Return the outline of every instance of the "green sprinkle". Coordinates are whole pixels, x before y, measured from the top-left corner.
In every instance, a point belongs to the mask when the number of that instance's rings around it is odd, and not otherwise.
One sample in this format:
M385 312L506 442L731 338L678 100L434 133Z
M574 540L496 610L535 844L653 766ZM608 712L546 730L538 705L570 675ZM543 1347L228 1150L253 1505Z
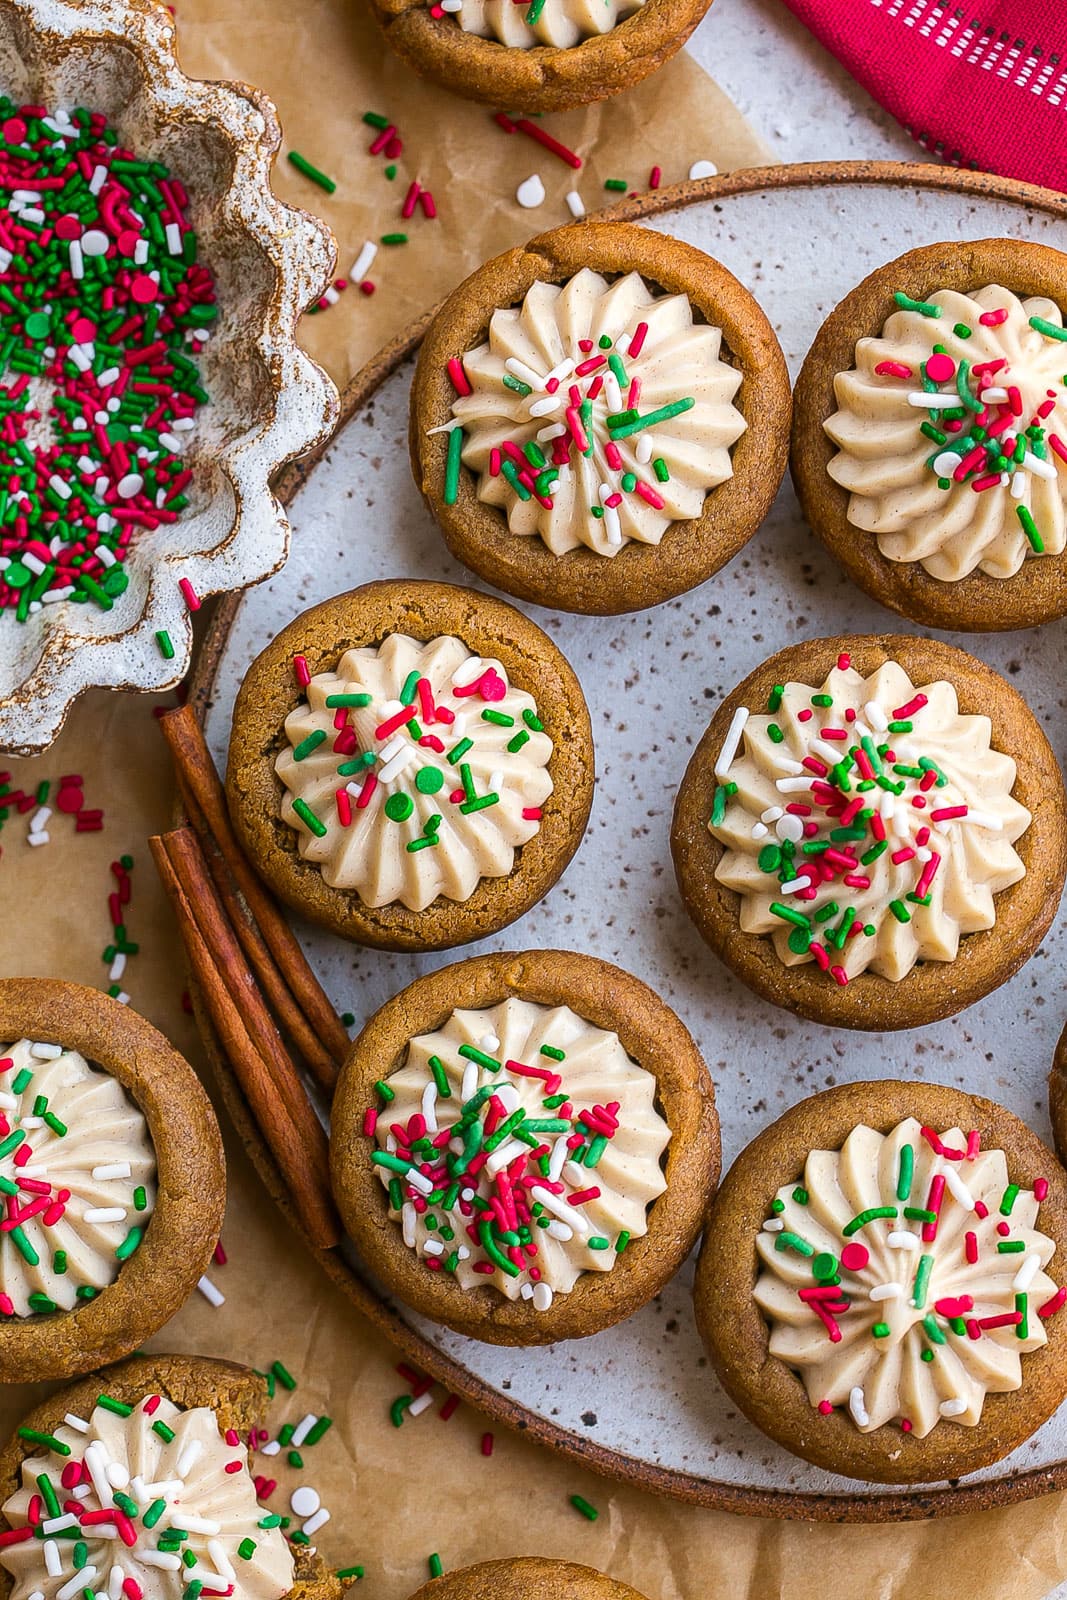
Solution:
M481 713L481 719L498 726L510 727L514 726L515 720L513 716L487 707Z
M437 1578L441 1576L443 1571L443 1567L440 1555L435 1552L428 1557L428 1567L431 1578ZM538 0L534 0L534 5L538 4ZM544 0L540 0L543 6Z
M566 1059L564 1050L558 1048L544 1043L540 1048L540 1054L553 1060L561 1062Z
M473 747L473 741L468 738L464 738L457 743L448 753L447 758L450 764L455 765L462 761L463 756Z
M396 792L388 797L385 802L384 811L386 816L389 820L399 823L406 821L412 814L414 810L414 802L409 794L402 792Z
M891 1331L889 1325L883 1322L878 1322L873 1325L871 1331L873 1337L878 1338L888 1337Z
M50 1479L47 1474L41 1473L38 1478L37 1485L43 1498L50 1517L58 1517L61 1513L60 1503Z
M288 1391L293 1391L297 1386L296 1380L279 1360L275 1360L272 1364L270 1370L282 1387Z
M159 1498L154 1500L145 1512L142 1519L143 1525L149 1528L154 1527L166 1509L167 1503L165 1499Z
M947 1343L946 1336L934 1317L930 1312L923 1319L923 1327L932 1343L942 1345Z
M1035 553L1043 553L1045 548L1044 542L1031 513L1026 506L1020 505L1016 507L1016 513L1029 543Z
M456 427L449 433L445 475L444 503L450 506L456 504L458 496L461 461L464 438L463 428Z
M897 1208L888 1206L870 1208L860 1213L848 1222L842 1230L843 1236L848 1237L857 1232L868 1223L880 1218L896 1218L898 1214Z
M143 1236L143 1229L135 1226L129 1230L125 1237L115 1249L115 1255L118 1260L124 1261L133 1255L141 1243Z
M296 1450L290 1450L287 1455L287 1461L290 1466L298 1470L302 1469L304 1464L301 1454Z
M934 1211L919 1207L907 1206L904 1209L904 1217L908 1220L913 1220L932 1225L936 1223L939 1215Z
M330 178L298 152L291 149L288 153L288 160L298 171L329 194L333 194L336 190L336 182Z
M106 1410L121 1417L127 1417L132 1415L133 1407L105 1393L100 1393L97 1397L97 1405Z
M495 1072L500 1071L503 1063L490 1055L469 1044L463 1044L458 1047L458 1054L462 1057L469 1060L490 1071Z
M782 1231L775 1236L775 1249L781 1251L792 1249L806 1257L813 1257L816 1253L814 1247L798 1235L788 1231Z
M237 1554L244 1560L250 1560L255 1553L257 1547L255 1542L251 1538L245 1537L240 1543L237 1548Z
M607 419L608 428L613 440L622 439L673 418L693 408L696 401L691 397L685 397L677 401L630 421L619 420L629 413L620 413Z
M914 1164L914 1148L910 1143L902 1146L899 1153L898 1179L896 1189L896 1196L899 1201L905 1202L909 1197L913 1180ZM899 905L899 901L892 904Z
M408 242L408 235L403 232L394 232L380 236L380 242L385 245L390 246L396 246L404 244Z
M888 840L879 840L867 851L860 858L862 865L869 865L879 858L889 847Z
M353 692L333 694L326 697L325 703L326 709L335 709L351 707L365 707L371 703L372 698L371 694Z
M889 908L892 913L899 923L905 924L910 922L911 916L903 902L898 899L889 902Z
M601 1236L592 1236L587 1241L588 1247L593 1250L598 1251L606 1250L610 1248L610 1240Z
M173 659L175 655L175 649L168 630L158 630L155 635L157 644L163 658L167 660Z
M317 729L310 733L299 743L294 747L293 756L296 761L303 761L328 738L325 730Z
M71 1447L51 1434L33 1429L22 1425L17 1431L19 1437L30 1443L42 1445L60 1455L65 1457L71 1455Z
M395 1093L387 1083L383 1080L377 1080L374 1086L375 1090L384 1103L391 1103L395 1098Z
M604 181L604 186L605 190L616 192L625 192L628 188L628 181L620 178L609 178Z
M1010 1216L1020 1190L1018 1185L1009 1183L1004 1192L999 1208L1000 1214L1006 1217Z
M451 1094L451 1088L443 1064L438 1056L431 1055L428 1062L439 1094L441 1098L449 1098Z
M599 1513L597 1509L581 1495L575 1494L570 1497L570 1503L586 1520L593 1522L597 1520Z
M785 736L781 728L776 724L770 723L767 728L767 732L769 737L774 744L781 744L784 740Z
M1021 1314L1022 1319L1016 1326L1015 1330L1017 1339L1024 1340L1028 1337L1028 1295L1024 1293L1015 1294L1014 1303L1015 1311Z
M1029 325L1043 335L1061 342L1067 342L1067 329L1048 320L1034 315L1029 320Z
M894 299L898 307L919 313L924 316L932 318L940 317L941 313L940 309L934 304L913 299L901 291L897 291L894 295Z
M326 1414L320 1416L306 1435L304 1441L305 1447L317 1444L333 1424L333 1419Z
M157 1420L152 1425L153 1429L161 1439L168 1443L172 1441L175 1435L173 1430L162 1420Z
M961 322L955 324L953 330L956 336L962 339L969 339L973 334L973 330L966 324Z
M316 837L324 837L328 831L326 826L316 815L302 798L298 797L292 801L293 810L296 814Z
M363 1578L365 1569L361 1566L353 1566L346 1568L336 1570L336 1575L339 1580L353 1580L357 1581Z
M39 1266L40 1258L20 1225L11 1230L9 1236L14 1243L26 1262L31 1266Z
M523 397L528 396L532 391L532 387L508 372L504 374L502 381L504 386Z
M923 1253L920 1257L915 1277L912 1297L916 1308L920 1310L924 1306L933 1265L933 1256Z
M997 1250L1001 1253L1018 1253L1024 1251L1026 1247L1024 1240L999 1240L997 1244Z
M631 1235L628 1230L623 1230L618 1235L615 1248L617 1254L623 1253L630 1241Z

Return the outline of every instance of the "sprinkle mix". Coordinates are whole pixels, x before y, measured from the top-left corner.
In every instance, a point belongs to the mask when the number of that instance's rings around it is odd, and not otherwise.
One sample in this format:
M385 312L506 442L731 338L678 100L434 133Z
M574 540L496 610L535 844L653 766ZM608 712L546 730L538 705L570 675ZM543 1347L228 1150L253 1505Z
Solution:
M864 702L878 675L864 681L844 652L821 691L794 684L773 686L765 715L751 719L747 707L736 710L715 766L717 783L708 826L713 835L755 856L758 882L745 881L744 892L770 894L769 927L787 932L787 950L794 958L812 960L839 985L871 963L892 924L905 928L947 894L944 879L971 864L967 835L982 840L982 850L1005 849L1029 825L1029 813L1009 799L1015 764L1001 755L988 756L1008 780L1003 795L993 783L981 809L963 798L962 744L940 717L931 718L930 699L947 685L915 691L900 668ZM993 889L1003 888L1023 875L1023 865L1010 849L988 875ZM778 793L775 804L752 813L752 761ZM974 760L983 760L978 718L953 717L953 724L970 723L975 732ZM885 689L907 684L905 700L884 705ZM716 876L741 889L724 857ZM887 958L886 976L904 976ZM897 959L910 970L916 955Z
M464 1042L466 1027L412 1042L412 1049L433 1043L441 1052L428 1054L419 1111L397 1118L395 1101L411 1102L414 1062L376 1086L377 1104L367 1107L362 1131L373 1146L371 1160L389 1194L389 1214L401 1224L404 1241L429 1272L454 1274L465 1288L491 1282L511 1300L520 1296L541 1313L585 1271L609 1271L634 1235L645 1232L645 1205L665 1188L657 1160L670 1134L651 1108L651 1078L629 1063L649 1085L649 1112L656 1122L648 1173L638 1173L632 1141L626 1140L627 1186L639 1198L628 1229L618 1226L620 1174L615 1162L607 1176L600 1170L626 1115L618 1099L575 1097L564 1086L569 1077L591 1082L589 1033L577 1038L578 1064L568 1067L568 1052L551 1041L563 1016L575 1020L564 1008L525 1007L533 1019L522 1035L528 1044L523 1061L504 1056L496 1028L506 1033L518 1012L514 1001L489 1011L457 1014L486 1027L477 1044ZM635 1124L644 1109L634 1102ZM612 1072L611 1082L627 1081Z
M683 296L653 298L635 273L613 284L586 268L562 287L534 284L520 310L502 309L493 314L488 344L448 362L448 376L455 391L452 421L429 431L448 433L444 502L452 506L458 499L461 461L480 474L479 497L506 508L513 533L539 531L557 555L581 543L611 556L630 538L656 544L671 521L700 514L705 492L731 474L727 451L744 429L744 420L729 404L741 376L719 359L719 332L693 322L692 308ZM565 539L537 509L575 523ZM590 336L570 340L563 331L568 326L586 326ZM545 350L564 354L554 366ZM692 392L677 392L687 379Z
M942 1418L973 1426L980 1418L985 1393L1021 1387L1020 1354L1046 1343L1042 1324L1065 1305L1067 1287L1058 1290L1043 1270L1055 1251L1054 1241L1038 1231L1038 1210L1048 1191L1048 1180L1037 1179L1031 1192L1010 1181L1002 1151L981 1151L978 1131L944 1135L910 1118L885 1137L864 1126L853 1131L841 1153L812 1152L801 1183L780 1188L758 1242L763 1268L755 1298L772 1326L771 1351L801 1372L813 1403L823 1416L842 1406L865 1432L895 1419L903 1430L922 1438ZM869 1203L850 1215L849 1205L861 1199Z
M517 829L514 844L523 842L538 832L542 805L522 803L520 792L534 772L538 797L547 798L552 784L544 769L552 749L531 696L509 685L502 666L472 656L458 641L444 636L425 646L395 634L375 650L347 652L336 673L311 676L305 657L294 657L294 675L309 697L286 721L292 748L278 759L278 773L294 797L286 818L312 840L382 821L401 841L408 857L456 843L461 822L501 806ZM400 658L419 662L402 678L397 699L382 691L398 681L394 668Z
M0 367L7 381L0 385L0 603L23 622L43 604L69 599L110 610L129 582L123 562L135 533L178 520L193 473L182 463L183 442L199 405L208 401L194 356L218 313L212 276L197 260L197 239L187 220L185 188L160 162L141 160L122 146L101 115L82 108L53 112L0 99Z
M0 1051L0 1194L4 1211L0 1223L0 1318L50 1314L92 1299L112 1281L141 1244L154 1207L155 1162L144 1118L117 1081L56 1044L24 1041Z
M21 1427L18 1436L46 1452L25 1460L22 1487L4 1509L12 1527L0 1535L0 1552L19 1583L27 1561L43 1562L55 1600L144 1600L146 1585L178 1600L216 1600L256 1584L258 1592L282 1594L291 1582L291 1567L278 1530L282 1520L277 1514L258 1515L244 1443L234 1429L220 1435L214 1413L204 1408L183 1411L157 1394L133 1406L102 1392L89 1420L69 1413L54 1436ZM243 1477L242 1490L229 1488L229 1478ZM249 1563L255 1576L240 1576Z

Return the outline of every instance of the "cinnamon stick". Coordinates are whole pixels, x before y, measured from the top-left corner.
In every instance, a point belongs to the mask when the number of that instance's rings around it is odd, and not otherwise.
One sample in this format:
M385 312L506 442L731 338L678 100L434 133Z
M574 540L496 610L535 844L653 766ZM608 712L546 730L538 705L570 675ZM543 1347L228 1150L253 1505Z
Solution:
M318 981L288 923L244 856L231 825L222 786L192 704L187 704L163 714L159 723L172 753L180 778L199 811L266 943L272 953L294 997L320 1040L337 1065L342 1064L351 1043L332 1005Z
M270 1038L273 1025L231 929L227 938L221 906L211 893L207 900L199 898L203 885L198 879L196 896L190 893L189 856L180 839L172 855L173 835L151 836L149 843L162 883L173 905L190 966L228 1060L287 1185L296 1215L314 1245L327 1249L339 1243L340 1230L328 1184L328 1152L324 1131L305 1094L276 1029Z
M223 907L283 1033L305 1063L321 1088L332 1096L338 1077L337 1064L311 1026L295 999L270 949L255 923L248 916L224 856L215 843L203 815L183 781L179 778L179 792L201 854Z

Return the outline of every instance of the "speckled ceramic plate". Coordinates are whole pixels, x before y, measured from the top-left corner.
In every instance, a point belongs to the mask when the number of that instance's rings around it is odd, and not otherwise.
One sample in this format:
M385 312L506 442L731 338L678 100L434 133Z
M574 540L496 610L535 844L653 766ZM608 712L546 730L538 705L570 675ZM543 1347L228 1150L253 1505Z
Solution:
M249 86L189 80L178 65L173 17L152 0L0 0L0 90L19 103L40 103L53 110L84 106L103 112L136 155L162 160L187 188L201 257L215 275L221 315L198 360L211 404L202 409L187 455L194 472L189 507L177 521L134 538L126 563L130 585L109 611L65 601L44 605L22 625L9 614L0 616L0 750L19 755L37 753L55 738L75 697L90 687L159 691L176 685L188 672L192 650L192 621L179 585L186 578L200 596L243 588L277 570L288 554L289 524L270 483L280 466L325 439L337 418L338 398L332 381L295 345L297 319L329 280L335 251L326 226L272 194L269 174L282 137L271 101ZM156 642L159 631L169 634L174 654L166 659Z
M668 834L675 787L719 697L776 648L807 636L901 626L846 579L803 525L788 483L763 529L729 566L700 588L655 610L620 618L560 616L528 608L562 646L582 678L593 717L599 775L589 835L555 890L493 947L580 947L635 971L666 997L694 1033L715 1076L727 1161L789 1104L832 1083L886 1074L963 1086L1004 1103L1047 1137L1045 1080L1062 1020L1060 997L1067 942L1058 924L1037 956L1005 986L962 1015L918 1032L884 1037L828 1031L761 1002L709 954L681 907L669 859ZM522 1352L480 1345L431 1325L384 1299L350 1250L321 1257L325 1270L411 1357L493 1416L613 1476L705 1504L779 1516L864 1520L924 1517L1034 1496L1067 1484L1067 1408L1003 1463L964 1482L898 1490L866 1487L807 1465L765 1439L726 1400L709 1369L694 1326L688 1270L636 1317L588 1341ZM794 372L828 309L870 270L911 247L948 238L1017 235L1067 247L1067 200L1037 189L930 166L848 165L755 170L670 191L616 210L719 256L751 289L771 316ZM401 574L473 582L450 557L412 483L405 443L412 360L423 322L357 378L346 398L344 426L308 477L290 482L296 551L281 575L221 609L196 686L216 758L224 763L233 697L248 663L283 622L323 597L370 579ZM961 641L1021 688L1064 756L1063 623L1029 633L969 637ZM451 958L391 956L358 949L304 926L305 946L338 1007L364 1017L417 974ZM223 1090L268 1185L285 1208L278 1176L232 1080L222 1072Z

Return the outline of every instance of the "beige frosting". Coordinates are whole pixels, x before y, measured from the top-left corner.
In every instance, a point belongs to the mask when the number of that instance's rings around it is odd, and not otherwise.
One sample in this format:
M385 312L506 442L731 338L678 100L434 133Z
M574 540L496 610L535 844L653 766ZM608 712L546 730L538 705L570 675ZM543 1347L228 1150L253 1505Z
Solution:
M935 578L953 582L976 570L996 579L1012 577L1032 554L1060 555L1067 542L1067 461L1048 445L1051 434L1067 449L1067 342L1031 325L1032 317L1062 329L1062 310L1046 297L1021 300L1002 287L988 286L971 297L946 289L927 297L942 313L936 318L905 308L890 315L881 337L860 339L855 351L856 368L834 378L838 410L824 426L839 449L827 468L832 479L850 492L848 520L876 538L882 555L895 562L919 562ZM995 428L1008 456L1030 425L1042 431L1027 443L1024 460L998 472L985 460L975 463L965 481L955 476L975 442L959 447L978 418L974 408L957 421L918 401L926 392L922 374L936 346L953 360L956 374L929 387L945 396L944 407L962 409L957 386L961 364L1003 363L996 372L965 375L964 386L974 400L980 379L985 410L981 426ZM1032 519L1042 548L1035 548L1018 513L1020 506ZM886 361L912 369L910 377L875 370ZM925 421L945 434L944 445L920 432ZM1016 421L1009 389L1017 389L1020 414ZM1007 319L984 326L982 315L996 317L1005 310ZM994 481L978 493L971 485L988 478Z
M492 1151L480 1171L454 1170L464 1153L464 1137L445 1139L415 1167L416 1185L402 1176L403 1205L390 1213L403 1229L405 1242L425 1261L449 1263L463 1289L492 1284L509 1299L530 1298L538 1311L547 1309L556 1293L568 1293L584 1271L609 1272L627 1238L646 1234L648 1206L667 1188L660 1161L671 1137L669 1128L655 1108L656 1079L629 1057L615 1033L594 1026L563 1005L552 1007L511 998L493 1008L455 1011L439 1030L411 1039L404 1066L386 1080L395 1097L379 1114L375 1139L380 1150L397 1152L397 1129L411 1138L411 1118L423 1118L431 1140L461 1121L466 1106L487 1088L498 1098L478 1100L468 1120L482 1125L493 1114L494 1128L520 1111L534 1124L532 1142L524 1143L513 1130ZM540 1214L548 1225L529 1227L536 1252L521 1251L524 1265L511 1276L498 1266L491 1274L475 1270L487 1258L484 1245L466 1231L484 1214L470 1205L473 1192L489 1201L512 1190L519 1224ZM566 1141L581 1131L582 1114L618 1123L592 1167L580 1163ZM438 1203L422 1210L422 1194L460 1184L451 1213ZM434 1057L451 1090L447 1098L439 1092L430 1059ZM501 1065L494 1068L460 1053L464 1046ZM395 1168L378 1166L383 1185L399 1176ZM546 1107L544 1101L562 1093L568 1097L563 1107ZM539 1130L538 1121L564 1122L565 1128ZM515 1071L513 1062L535 1070L540 1076ZM538 1148L549 1162L547 1175L539 1164ZM589 1198L573 1206L569 1198L589 1192ZM563 1054L563 1060L544 1053L543 1046ZM589 1137L579 1140L593 1156ZM431 1177L418 1176L428 1163Z
M527 21L531 11L530 3L516 4L514 0L462 0L462 6L453 13L464 31L497 41L511 48L529 48L537 45L568 49L587 39L610 32L618 23L642 7L646 0L544 0L543 7L532 23Z
M919 960L952 961L961 936L995 926L995 895L1023 877L1025 868L1013 845L1030 823L1030 813L1011 796L1017 772L1012 758L990 747L992 728L987 716L960 714L954 685L943 680L917 689L901 665L890 660L866 679L852 667L833 669L820 689L789 682L776 711L746 715L739 741L729 739L715 770L720 785L736 784L719 823L709 821L710 831L727 846L716 869L716 878L741 896L740 921L744 933L772 935L779 958L788 966L812 960L816 945L839 983L868 970L899 982ZM887 779L903 787L899 795L864 778L858 766L850 768L847 792L834 787L837 803L861 801L878 816L850 820L864 835L854 841L829 839L845 822L826 808L835 803L826 779L802 765L809 758L832 775L831 761L846 759L867 738ZM853 865L834 865L830 882L819 880L815 852L805 853L803 843L828 843ZM809 919L814 939L805 951L803 931L770 909L775 903ZM838 947L834 940L850 910L860 931ZM913 899L936 854L938 861L921 904ZM893 717L920 693L927 700L908 718ZM941 778L927 788L925 761L932 761ZM896 720L912 722L911 732L888 732L887 725ZM832 695L831 707L812 706L815 693ZM954 819L937 816L964 805L968 814ZM811 808L808 817L787 811L790 804ZM829 904L838 909L823 920L818 915ZM769 864L775 850L784 852L779 865ZM827 728L849 737L828 740ZM775 743L772 726L784 736Z
M12 1600L79 1600L86 1588L100 1600L121 1600L123 1579L132 1578L147 1600L180 1600L190 1579L202 1582L204 1600L231 1593L238 1600L278 1600L292 1588L294 1573L292 1556L280 1530L259 1527L264 1510L258 1505L243 1443L232 1433L229 1444L220 1434L214 1411L205 1407L181 1410L167 1399L148 1396L126 1417L98 1405L77 1427L66 1421L54 1435L71 1449L67 1457L51 1452L27 1458L22 1467L20 1488L4 1503L3 1512L12 1527L26 1526L28 1506L46 1474L62 1503L75 1498L87 1512L115 1506L114 1493L130 1495L143 1513L160 1498L167 1503L152 1528L146 1528L139 1517L133 1524L137 1542L130 1548L115 1532L115 1524L85 1525L80 1535L88 1548L88 1563L75 1578L72 1540L65 1538L19 1542L0 1549L0 1560L13 1576ZM196 1566L186 1571L179 1558L157 1549L159 1539L172 1527L188 1530L180 1548L196 1554ZM65 1466L84 1462L84 1484L69 1493L59 1484ZM247 1560L237 1549L248 1538L256 1548ZM154 1430L156 1422L174 1434L169 1442ZM237 1461L241 1469L228 1473L227 1464Z
M151 1217L155 1199L156 1157L144 1115L115 1078L93 1067L75 1050L52 1055L55 1046L25 1040L0 1048L0 1062L12 1063L0 1072L0 1147L11 1146L0 1159L0 1185L6 1218L47 1198L48 1204L11 1231L0 1232L0 1293L7 1296L17 1317L48 1309L30 1302L30 1295L41 1295L64 1311L84 1302L79 1289L103 1289L116 1280L124 1258L136 1248ZM144 1188L144 1204L138 1208L134 1194Z
M459 639L444 635L424 644L402 634L390 634L380 646L347 650L334 673L315 674L300 705L285 720L290 747L278 755L275 768L286 789L280 814L297 832L301 858L319 865L330 887L357 892L367 906L380 907L399 902L412 911L424 911L438 896L466 901L482 879L506 876L514 867L515 851L538 833L539 810L554 788L547 770L553 742L541 728L532 695L510 683L500 662L474 656ZM416 733L405 723L383 738L376 732L403 710L399 697L413 673L430 684L434 713L428 718L417 696L411 707ZM370 694L368 705L347 708L348 745L335 726L336 710L325 703L335 694ZM327 831L319 838L294 808L294 799L303 801ZM372 751L375 760L351 777L337 769ZM344 826L338 813L337 791L346 789L352 821ZM408 817L393 821L390 810L407 796L413 807ZM326 735L299 761L294 752L311 736ZM376 779L367 805L358 804L369 771ZM489 695L455 693L481 680ZM411 849L413 843L429 836L437 842ZM499 798L487 806L478 803L492 793Z
M478 498L505 511L512 534L541 537L555 555L583 546L610 557L630 541L657 545L672 522L700 516L707 492L733 475L729 450L747 427L733 402L742 374L720 359L721 330L696 321L685 295L655 295L636 272L610 281L584 268L562 286L535 281L520 307L496 309L490 322L489 341L464 355L463 365L473 393L455 400L452 412L466 431L461 460L478 476ZM492 475L492 453L509 443L522 452L533 443L551 463L557 448L567 456L565 464L553 466L539 493L523 499L503 472ZM647 417L683 400L693 402L683 412L614 439L606 419L627 412L632 383L639 384L635 413ZM599 379L603 382L582 416L582 405ZM530 388L525 395L506 385L505 377ZM644 327L638 353L631 355L630 344ZM621 360L624 383L608 362ZM599 363L592 372L576 373L587 362ZM529 481L540 482L536 466Z
M960 1160L938 1154L911 1117L884 1136L861 1124L838 1151L811 1152L801 1182L778 1190L778 1206L756 1241L762 1269L753 1295L771 1327L770 1352L799 1373L812 1403L845 1407L862 1432L905 1418L916 1436L924 1437L943 1419L971 1427L979 1422L986 1394L1019 1390L1023 1381L1021 1356L1047 1343L1041 1309L1057 1292L1044 1268L1055 1252L1055 1242L1037 1229L1039 1203L1030 1189L1012 1193L1004 1152L994 1148ZM835 1258L839 1283L824 1300L829 1326L799 1294L816 1287L828 1263L820 1255ZM941 1148L958 1156L968 1148L968 1134L954 1129L940 1135ZM844 1231L862 1212L881 1206L896 1212ZM905 1216L904 1208L938 1212L936 1227ZM914 1155L911 1182L904 1183L901 1153L908 1146ZM987 1318L1018 1317L1023 1319L998 1327L981 1326Z

